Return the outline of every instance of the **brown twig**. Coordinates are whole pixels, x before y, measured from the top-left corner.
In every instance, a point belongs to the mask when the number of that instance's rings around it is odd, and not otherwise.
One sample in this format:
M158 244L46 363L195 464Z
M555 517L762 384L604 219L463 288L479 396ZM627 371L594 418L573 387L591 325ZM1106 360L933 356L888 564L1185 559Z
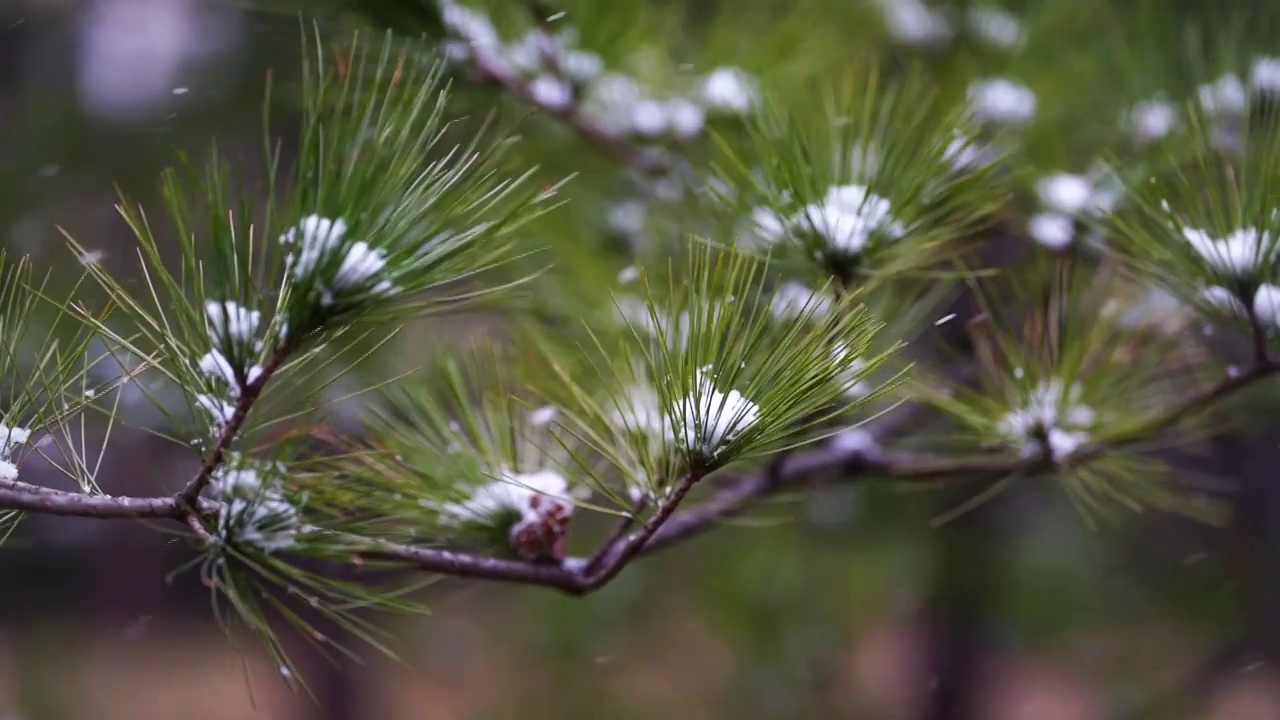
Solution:
M1245 310L1250 327L1253 344L1253 357L1255 368L1270 365L1267 343L1267 331L1258 315L1253 303L1244 302Z
M266 385L283 365L290 354L292 348L290 343L282 343L271 355L254 381L245 385L236 402L233 413L219 433L211 450L196 475L175 497L182 507L195 508L200 495L212 479L215 472L221 464L228 449L245 422L252 407L260 397Z
M637 518L647 507L647 498L642 496L634 502L630 511L625 515L619 518L610 534L595 553L587 562L584 571L588 575L596 571L611 551L614 546L623 540Z
M366 548L370 557L402 561L420 570L458 577L549 587L576 594L582 592L582 576L566 567L513 559L490 557L444 549L411 546L346 534L330 532L330 534L350 541L359 547Z
M1086 446L1073 458L1077 461L1086 461L1109 451L1134 444L1152 436L1207 409L1247 386L1276 374L1280 366L1265 359L1242 373L1227 376L1209 388L1188 398L1146 423L1120 437L1114 437L1104 442L1093 443Z
M530 91L529 82L521 75L503 63L494 62L490 54L479 47L472 54L472 66L481 79L496 84L533 107L560 119L588 142L600 149L621 165L647 173L658 174L670 169L670 159L664 152L649 150L635 146L625 137L609 131L582 115L575 103L563 110L558 111L541 105Z
M218 539L207 531L199 514L193 513L185 513L185 522L197 537L204 543L206 547L212 546L218 544Z
M638 531L611 545L595 571L583 574L584 592L588 592L599 588L614 578L642 549L672 515L688 492L700 478L697 473L691 473L679 481L658 504L655 510Z
M843 445L834 441L801 451L788 453L755 473L730 480L725 488L710 499L674 515L643 549L643 553L655 552L699 534L745 511L763 498L788 488L806 483L819 476L840 472L842 481L858 481L871 475L869 461L873 456L883 461L883 452L878 446L908 427L917 426L927 406L914 404L880 418L866 431L870 443L858 446Z
M150 498L99 496L53 490L12 482L0 483L0 508L52 515L84 517L102 519L178 519L184 514L183 508L174 497L154 497Z
M793 453L784 461L756 474L743 476L709 501L683 512L677 512L681 501L699 478L693 474L684 479L662 501L638 531L609 538L598 566L587 571L591 560L571 559L557 565L493 557L450 550L410 546L329 531L320 531L356 544L376 556L399 560L422 570L453 576L544 586L575 594L590 593L611 581L634 557L678 543L737 513L769 493L838 472L846 482L878 477L892 480L931 481L952 478L977 479L1033 469L1046 462L992 455L951 459L886 450L874 445L832 443ZM0 509L104 519L171 519L186 522L194 514L181 495L149 498L100 496L52 490L14 481L0 482ZM1276 373L1280 366L1268 363L1218 383L1178 405L1130 435L1084 447L1072 462L1081 463L1150 436L1250 385ZM216 503L198 498L195 506L201 516L217 512Z

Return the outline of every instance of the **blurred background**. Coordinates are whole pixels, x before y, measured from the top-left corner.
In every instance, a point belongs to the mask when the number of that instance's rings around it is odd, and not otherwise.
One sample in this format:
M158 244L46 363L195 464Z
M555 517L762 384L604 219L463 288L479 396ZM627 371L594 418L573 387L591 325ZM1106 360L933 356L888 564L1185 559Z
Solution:
M427 588L428 618L391 621L402 664L368 653L369 663L328 663L297 647L317 697L292 693L251 638L229 637L213 622L207 592L193 572L168 578L190 555L186 545L143 525L31 517L0 553L0 718L7 720L197 720L265 718L403 720L705 718L869 718L924 720L1079 720L1115 717L1280 718L1280 494L1276 427L1267 396L1258 393L1234 410L1242 428L1169 453L1179 471L1213 477L1235 511L1220 527L1151 512L1118 526L1091 526L1052 489L1022 488L945 523L939 515L966 499L866 483L773 500L752 516L637 564L606 590L587 598L447 580ZM136 272L132 237L114 209L118 191L153 204L158 173L179 151L199 155L213 138L232 155L261 155L261 104L268 70L285 77L298 73L298 18L217 0L0 0L0 239L71 282L84 262L104 263L124 277ZM1068 84L1072 109L1143 78L1143 69L1120 58L1112 21L1119 2L1010 3L1004 6L1030 28L1061 27L1052 38L1016 50L938 49L914 2L736 0L632 0L623 11L604 0L583 3L582 44L641 75L656 65L737 65L762 74L775 62L799 73L796 55L832 57L869 48L887 58L927 52L934 71L1061 67L1085 74ZM463 83L456 112L496 107L510 126L535 138L521 157L542 165L548 182L576 170L556 232L617 259L644 226L654 193L563 128L529 118L529 109ZM178 487L194 463L190 450L129 429L115 434L102 477L107 492L148 494ZM1226 3L1171 1L1154 7L1174 35L1186 28L1225 29ZM475 323L444 320L391 348L411 358L422 343L450 342L474 331ZM142 396L124 409L140 428L161 422ZM67 250L58 226L95 251L79 259ZM329 421L355 424L360 407L339 404ZM1246 27L1263 2L1230 7ZM30 481L57 486L60 478L33 468Z

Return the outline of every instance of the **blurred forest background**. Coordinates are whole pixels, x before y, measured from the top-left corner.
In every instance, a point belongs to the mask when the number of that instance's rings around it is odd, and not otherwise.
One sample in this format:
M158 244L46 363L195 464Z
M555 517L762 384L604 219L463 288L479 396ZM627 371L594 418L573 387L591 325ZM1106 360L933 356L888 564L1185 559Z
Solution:
M915 720L1076 720L1131 717L1280 718L1280 495L1275 407L1260 391L1235 409L1240 429L1170 452L1183 472L1212 478L1237 511L1218 527L1153 512L1119 525L1089 526L1059 493L1026 487L943 524L935 521L964 498L863 483L776 499L747 518L637 565L603 592L581 600L539 591L445 580L426 589L432 616L394 623L404 663L328 664L300 650L319 697L291 694L253 642L229 643L210 617L207 592L190 573L169 585L165 578L188 557L185 545L131 524L34 516L0 554L0 717L7 720L312 718L400 720L707 718L899 718ZM259 155L264 79L298 74L299 19L216 0L0 0L0 229L5 244L74 280L81 271L55 226L61 225L117 273L135 272L131 236L113 208L118 189L154 201L157 175L179 148L199 156L212 138L233 154ZM1145 3L1066 0L1006 2L1030 39L1019 47L993 49L966 37L940 49L899 42L885 8L869 0L582 0L567 5L583 46L640 77L658 81L672 69L736 65L781 85L852 55L923 58L946 92L962 93L971 77L1016 72L1087 135L1088 122L1173 80L1154 45L1237 31L1280 52L1280 36L1260 37L1265 0ZM665 191L642 184L570 131L489 89L461 84L451 113L476 118L496 107L502 124L531 139L518 152L552 181L579 173L562 191L570 203L531 231L530 243L575 245L586 257L571 272L613 278L646 222L645 208ZM117 433L103 485L110 492L147 494L187 478L192 454L135 429ZM451 318L403 335L386 352L386 372L487 327L475 318ZM1209 41L1202 75L1187 69L1175 87L1194 87L1239 58ZM160 421L141 395L128 413L138 427ZM354 401L336 404L330 423L355 423L361 407ZM1060 137L1044 157L1070 158L1078 148ZM338 2L313 2L302 9L337 13Z

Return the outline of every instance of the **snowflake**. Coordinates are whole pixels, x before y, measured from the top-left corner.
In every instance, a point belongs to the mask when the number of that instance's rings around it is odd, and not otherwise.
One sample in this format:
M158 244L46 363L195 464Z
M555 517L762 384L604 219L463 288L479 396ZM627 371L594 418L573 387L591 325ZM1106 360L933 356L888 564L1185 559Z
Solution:
M832 350L832 362L840 368L838 381L845 396L851 399L859 399L871 393L872 387L865 379L864 375L867 368L867 362L861 358L850 358L847 346L843 343L837 343Z
M576 82L583 83L595 80L604 72L604 62L598 54L580 49L572 49L564 52L558 60L559 67L564 74Z
M1052 250L1063 250L1071 245L1075 232L1075 221L1071 216L1059 213L1038 213L1029 220L1028 232L1034 241Z
M968 17L969 25L977 35L991 45L1003 49L1007 49L1015 47L1022 43L1023 38L1021 24L1018 18L1013 14L995 7L974 7L969 10Z
M427 501L424 505L436 508L442 522L451 525L474 522L489 524L513 515L515 519L507 530L509 543L518 554L527 559L562 559L564 554L563 543L564 534L574 509L570 499L567 480L557 472L545 469L530 473L515 473L503 467L497 480L479 487L464 501L438 504Z
M638 83L631 77L620 73L610 72L602 75L588 86L580 108L582 114L603 130L614 134L629 132L633 127L633 106L644 98L643 93Z
M333 257L343 250L347 228L345 221L338 219L330 219L317 215L310 215L280 237L281 244L297 247L288 256L286 264L296 279L304 280L331 267ZM348 245L329 286L324 282L320 283L322 303L328 305L333 303L335 294L355 289L367 283L386 269L387 262L384 252L361 241L353 241ZM384 295L393 292L394 286L390 280L383 279L372 286L371 292Z
M1244 305L1236 294L1227 288L1218 286L1203 288L1198 294L1199 300L1205 305L1213 309L1232 315L1238 315L1242 316L1247 313Z
M706 113L703 107L689 100L682 98L673 98L666 101L665 110L672 134L680 140L689 140L695 138L702 132L706 122Z
M1269 284L1263 284L1256 291L1253 302L1254 313L1260 323L1271 328L1280 328L1280 286Z
M669 124L669 118L664 104L660 101L649 98L645 98L634 104L631 109L632 117L632 125L635 132L644 136L655 137L667 132Z
M980 144L973 139L958 130L953 130L947 145L942 152L943 159L957 172L967 172L992 165L1000 158L1001 152L996 146Z
M880 4L888 32L897 41L909 45L926 47L939 45L949 40L952 34L952 30L944 15L928 7L918 0L881 0Z
M0 458L6 459L10 459L15 449L19 446L29 442L31 432L29 429L17 426L10 426L0 422Z
M772 209L765 207L758 207L753 209L750 215L748 230L748 239L768 245L775 243L782 239L788 232L788 220Z
M334 279L334 289L339 292L348 290L365 283L385 269L386 261L382 251L371 247L363 241L356 241L351 245ZM392 290L392 284L387 280L383 280L374 285L373 292L379 294L386 294Z
M500 45L500 40L497 32L488 16L470 8L460 5L452 0L442 0L440 4L442 21L448 31L472 46L493 48Z
M291 229L281 236L280 242L285 245L298 245L298 250L289 256L288 264L296 278L301 280L309 276L341 245L347 230L347 224L341 219L331 219L312 214L304 218L296 228Z
M12 461L14 453L19 445L23 445L29 442L31 431L27 428L0 423L0 480L11 481L18 479L19 473L17 465Z
M537 427L541 427L549 425L556 420L559 414L559 409L553 406L544 406L531 411L528 415L528 421L530 425Z
M212 350L199 360L198 365L200 371L209 377L225 383L231 391L233 397L238 396L240 388L235 369L229 360L220 351ZM262 375L262 367L253 364L246 371L246 384L253 384Z
M236 453L230 453L213 475L210 487L217 496L224 498L238 497L252 498L261 496L266 492L284 476L286 470L284 464L277 462L264 462L245 458Z
M610 414L609 420L615 427L619 427L631 432L637 432L657 436L669 436L670 424L661 406L661 399L653 386L646 384L635 384L625 389L621 397L613 400L614 408Z
M195 398L196 405L210 415L213 422L213 429L216 431L230 422L235 412L235 406L217 397L207 394L198 394Z
M1067 173L1056 173L1043 178L1037 185L1037 190L1041 203L1056 212L1072 215L1079 213L1088 207L1094 194L1093 183L1084 176Z

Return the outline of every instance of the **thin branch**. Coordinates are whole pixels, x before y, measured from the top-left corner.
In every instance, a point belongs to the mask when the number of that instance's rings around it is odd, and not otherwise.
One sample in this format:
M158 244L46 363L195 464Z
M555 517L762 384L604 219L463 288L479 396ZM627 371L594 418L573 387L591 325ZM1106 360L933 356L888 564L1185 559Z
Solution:
M936 458L908 453L830 444L806 453L797 454L794 459L773 470L767 469L742 477L711 499L674 517L644 548L645 553L656 551L699 534L719 522L740 514L762 498L826 475L840 474L842 482L854 482L875 478L923 482L959 478L969 480L977 477L1005 475L1034 464L1022 459L1001 456L952 459Z
M185 522L197 537L203 542L206 547L212 546L218 544L218 538L213 535L205 528L200 516L198 513L185 513ZM186 506L182 506L182 510L186 511Z
M586 140L603 151L621 165L648 173L659 174L670 168L670 158L665 152L635 146L626 137L605 129L581 114L576 101L563 110L555 110L540 103L531 91L529 81L507 64L499 62L484 49L477 47L471 54L473 68L482 79L496 84L531 106L558 118Z
M102 519L180 519L186 511L174 497L154 497L150 498L97 496L39 488L34 486L20 487L21 483L0 483L0 508L52 515L84 517Z
M710 500L689 510L677 512L679 504L698 479L694 474L685 478L665 497L639 530L628 535L615 533L602 547L602 557L592 569L590 559L570 559L558 565L491 557L458 551L410 546L330 531L323 531L360 547L378 557L401 560L421 570L453 576L550 587L581 596L607 584L634 558L695 536L717 522L740 512L762 496L838 472L845 481L881 477L894 480L930 481L951 478L974 479L1048 467L1047 461L1004 457L939 458L880 448L877 443L844 443L837 441L793 454L765 470L742 478ZM0 482L0 509L105 519L150 518L188 521L195 516L217 513L215 502L196 497L195 511L179 496L148 498L97 496L48 489L13 481ZM1080 463L1143 439L1280 370L1280 366L1268 363L1217 383L1126 436L1087 446L1072 461ZM871 433L877 440L890 432L889 426ZM902 413L902 425L912 425L911 413ZM197 532L208 542L211 536Z
M1111 450L1137 443L1179 422L1186 420L1216 404L1232 394L1280 371L1280 365L1264 360L1242 373L1227 376L1214 385L1174 406L1161 415L1120 437L1114 437L1104 442L1093 443L1085 447L1075 457L1080 460L1087 460Z
M780 466L742 477L711 499L676 515L644 546L643 553L655 552L697 535L714 526L743 512L766 496L825 475L840 474L844 482L856 482L877 477L895 480L929 481L955 477L976 478L1005 475L1049 466L1046 461L1004 457L945 459L885 450L872 445L843 447L838 443L829 443L806 452L796 454ZM1276 373L1280 366L1268 362L1236 376L1227 378L1181 403L1126 436L1084 446L1072 459L1073 464L1082 464L1108 452L1143 440L1206 409L1237 391ZM869 431L876 443L907 422Z
M768 474L762 472L742 478L712 498L674 516L643 546L642 553L648 554L687 540L717 525L724 520L734 517L755 504L762 498L777 491L782 484Z
M520 560L484 556L451 550L410 546L380 540L334 533L369 549L371 557L405 561L418 569L456 577L489 580L554 588L575 594L583 592L582 575L559 565L543 564Z
M680 503L700 477L691 472L672 488L668 495L661 500L654 512L646 521L639 530L620 542L613 544L597 570L584 576L584 593L597 589L611 580L641 551L644 546L673 514Z
M1258 315L1253 303L1244 302L1245 310L1250 326L1253 345L1254 367L1264 367L1270 364L1267 342L1267 331Z
M631 510L618 520L613 530L597 551L588 561L583 572L589 575L597 570L612 550L614 546L623 541L627 533L631 528L639 514L644 511L647 505L647 499L642 496L634 502Z
M0 480L0 488L29 493L44 494L54 494L68 491L60 491L53 488L44 487L14 480Z
M236 402L232 416L222 428L210 452L197 473L184 489L176 495L177 500L184 506L189 508L196 507L200 495L212 479L215 472L222 463L226 452L246 421L249 413L253 406L260 397L266 385L283 365L292 351L292 344L287 342L280 345L263 366L261 372L253 382L246 384Z
M708 500L675 515L642 549L645 554L657 551L697 535L745 511L761 499L790 487L806 483L819 476L840 472L844 481L857 481L870 475L868 461L873 455L883 461L882 444L909 428L917 428L928 407L921 404L913 404L894 413L878 417L872 427L865 430L855 429L847 432L865 432L865 442L843 444L837 440L786 455L757 472L730 481L727 487Z

